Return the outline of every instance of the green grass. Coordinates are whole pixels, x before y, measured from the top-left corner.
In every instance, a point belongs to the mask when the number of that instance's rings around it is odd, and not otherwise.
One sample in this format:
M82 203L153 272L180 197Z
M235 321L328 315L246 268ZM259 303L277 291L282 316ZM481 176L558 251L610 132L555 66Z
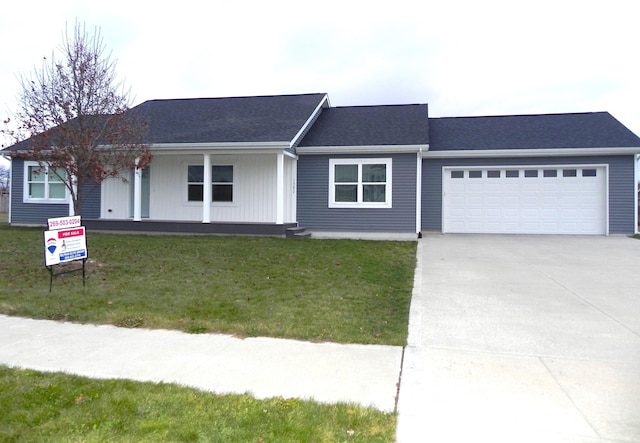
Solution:
M220 442L229 443L263 442L389 442L394 440L396 415L348 404L326 405L314 402L279 398L258 400L248 395L228 395L220 396L169 384L143 383L119 380L95 380L64 374L18 370L0 367L0 442Z
M408 316L416 254L416 242L353 241L349 240L299 240L276 238L251 237L133 235L86 233L90 259L85 289L79 272L54 278L53 291L49 294L49 274L43 263L43 229L11 227L0 223L0 313L35 318L136 327L177 329L192 333L217 332L245 336L266 336L331 342L406 345Z

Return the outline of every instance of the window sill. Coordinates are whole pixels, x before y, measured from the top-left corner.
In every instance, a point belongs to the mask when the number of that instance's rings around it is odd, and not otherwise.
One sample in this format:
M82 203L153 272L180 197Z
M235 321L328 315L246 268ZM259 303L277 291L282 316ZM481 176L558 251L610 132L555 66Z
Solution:
M43 199L25 198L27 199L23 199L23 203L28 204L56 204L60 205L63 204L68 205L69 201L65 199Z
M343 204L335 203L331 203L327 206L331 209L343 208L348 209L391 209L392 205L388 203L370 204L360 203L362 204L354 203L347 203Z

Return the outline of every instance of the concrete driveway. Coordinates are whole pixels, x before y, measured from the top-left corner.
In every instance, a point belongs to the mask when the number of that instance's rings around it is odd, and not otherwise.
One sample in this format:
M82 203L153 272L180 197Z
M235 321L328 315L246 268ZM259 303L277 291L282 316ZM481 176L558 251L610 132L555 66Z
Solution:
M640 240L624 237L456 235L429 235L419 241L416 287L411 307L409 341L405 354L398 407L397 442L640 442Z

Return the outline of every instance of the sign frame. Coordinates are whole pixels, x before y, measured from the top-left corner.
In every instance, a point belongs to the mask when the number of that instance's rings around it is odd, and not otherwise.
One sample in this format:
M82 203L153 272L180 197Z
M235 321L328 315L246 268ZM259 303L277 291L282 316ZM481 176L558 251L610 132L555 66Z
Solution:
M49 292L51 292L54 277L74 272L82 271L83 281L83 287L86 286L86 262L88 258L88 251L86 243L86 228L81 225L81 216L74 216L72 217L67 217L48 219L48 224L49 230L44 231L43 235L44 245L44 263L50 274ZM54 273L54 267L64 264L74 262L82 259L82 267L64 270L60 272Z

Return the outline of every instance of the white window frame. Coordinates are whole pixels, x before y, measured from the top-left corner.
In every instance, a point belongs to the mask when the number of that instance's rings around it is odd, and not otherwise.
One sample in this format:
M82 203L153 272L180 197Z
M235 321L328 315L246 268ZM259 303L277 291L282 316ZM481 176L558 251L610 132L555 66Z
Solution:
M35 161L25 161L24 164L23 191L23 203L62 204L69 203L69 193L66 184L62 181L65 193L64 198L50 198L49 171L48 173L49 166L45 164L45 172L43 173L44 181L40 183L44 183L44 197L32 197L29 193L30 176L29 171L30 167L35 167L42 169L41 165ZM55 182L58 184L62 182Z
M209 186L212 186L217 184L222 185L232 185L232 201L213 201L213 190L212 193L212 201L208 203L214 206L230 206L234 205L236 197L236 171L237 169L235 163L228 162L224 163L211 163L212 173L212 181ZM217 166L229 166L233 168L233 182L213 182L213 168ZM201 205L203 201L189 200L189 189L188 191L189 184L200 184L195 182L189 182L189 167L194 166L204 167L202 164L188 164L185 171L186 183L185 201L187 205Z
M392 158L337 158L335 159L329 159L329 196L328 207L331 208L392 208ZM384 164L386 167L386 181L377 183L385 185L385 202L363 202L363 193L362 166L368 164ZM358 165L357 202L335 202L335 165Z

